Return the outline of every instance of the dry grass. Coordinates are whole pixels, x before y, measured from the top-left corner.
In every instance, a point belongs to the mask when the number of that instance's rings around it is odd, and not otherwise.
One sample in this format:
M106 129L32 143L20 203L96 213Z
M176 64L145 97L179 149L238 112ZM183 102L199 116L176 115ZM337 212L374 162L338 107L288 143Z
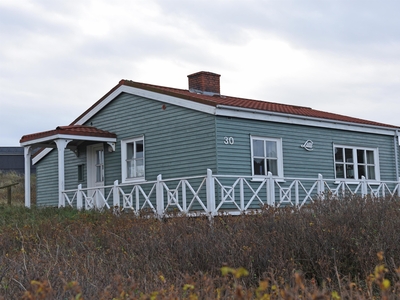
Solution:
M71 209L26 209L22 207L0 206L0 294L6 299L232 299L382 299L396 299L399 294L400 236L400 202L386 199L377 200L354 198L339 201L333 200L318 202L302 210L266 208L261 214L242 216L217 216L210 222L208 218L177 217L160 220L143 215L139 217L127 212L117 216L110 212L81 212Z
M4 172L0 171L0 187L6 186L12 184L17 183L17 185L11 187L11 204L18 206L24 205L24 193L25 195L24 188L25 184L24 183L24 175L12 171L10 172ZM36 202L35 196L36 194L36 176L32 174L31 179L31 192L32 196L31 202L33 206ZM0 204L7 204L8 200L8 193L7 188L3 189L0 189Z

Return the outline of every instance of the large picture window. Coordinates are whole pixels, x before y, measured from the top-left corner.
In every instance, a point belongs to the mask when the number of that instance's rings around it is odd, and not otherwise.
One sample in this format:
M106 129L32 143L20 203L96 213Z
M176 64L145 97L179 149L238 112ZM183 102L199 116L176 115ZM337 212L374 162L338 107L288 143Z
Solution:
M283 177L283 168L282 145L282 140L278 139L261 137L255 137L251 136L252 170L252 175L256 177L257 176L264 176L271 172L273 176L278 177Z
M362 176L369 180L379 180L379 163L378 148L366 148L334 145L334 152L335 177L339 179L351 179L358 180L362 178Z
M144 141L143 136L139 138L125 140L121 142L122 150L121 156L122 172L122 178L123 182L139 180L144 180L145 176L145 169L144 146Z

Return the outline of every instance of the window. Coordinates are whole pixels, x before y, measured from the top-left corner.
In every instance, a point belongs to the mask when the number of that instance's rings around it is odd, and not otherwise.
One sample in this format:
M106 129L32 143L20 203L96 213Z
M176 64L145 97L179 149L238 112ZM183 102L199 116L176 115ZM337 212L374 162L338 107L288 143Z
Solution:
M252 166L252 172L253 176L264 176L271 172L273 176L279 177L283 177L283 167L282 144L282 140L278 139L258 137L251 137Z
M96 162L95 166L96 172L96 180L97 181L94 181L99 183L104 181L104 150L102 149L98 150L96 150Z
M362 178L362 176L369 180L379 180L378 159L378 148L362 148L334 145L334 152L335 177L339 179L351 179L358 180Z
M122 166L122 178L123 182L130 181L139 180L143 180L145 176L144 171L145 171L144 160L144 141L143 137L127 140L121 142L122 146L121 164Z
M78 164L78 181L80 182L84 181L84 164L80 164L79 166Z

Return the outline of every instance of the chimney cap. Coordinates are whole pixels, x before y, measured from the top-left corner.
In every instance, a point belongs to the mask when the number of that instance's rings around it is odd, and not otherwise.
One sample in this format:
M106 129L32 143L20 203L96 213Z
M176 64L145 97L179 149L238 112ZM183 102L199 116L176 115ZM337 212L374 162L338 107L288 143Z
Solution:
M220 77L221 75L219 74L207 71L201 71L188 75L186 76L190 78L190 77L202 75L209 75L216 76Z

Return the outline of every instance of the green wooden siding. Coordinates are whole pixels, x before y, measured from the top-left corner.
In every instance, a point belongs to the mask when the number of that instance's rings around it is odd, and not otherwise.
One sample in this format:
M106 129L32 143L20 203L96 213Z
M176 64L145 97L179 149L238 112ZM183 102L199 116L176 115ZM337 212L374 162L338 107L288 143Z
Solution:
M215 135L215 127L214 116L165 103L165 109L163 109L164 103L123 93L87 122L98 128L116 133L117 135L116 151L112 153L105 152L105 177L106 185L110 185L116 180L121 181L121 140L137 137L144 136L145 163L145 174L146 180L156 180L157 175L162 174L163 178L171 178L205 174L207 168L216 169Z
M37 165L36 170L36 200L37 206L58 206L58 159L57 150L53 150L40 161Z
M37 165L37 189L36 194L38 206L58 206L58 156L57 149L53 149L50 153L43 158ZM86 156L85 152L81 153L78 158L71 150L65 149L65 189L77 189L78 184L82 183L82 187L86 187L86 172L84 175L84 181L78 182L77 173L78 175L78 165L81 164L86 165Z
M379 156L381 180L395 180L395 158L393 136L380 135L306 126L258 121L254 120L223 117L216 117L217 129L217 158L218 162L217 173L224 174L251 175L250 135L282 139L284 177L317 178L318 174L322 174L326 178L334 179L333 144L340 144L359 147L370 147L379 149ZM300 146L308 139L313 141L313 151L307 151ZM224 137L234 137L234 145L224 144Z
M207 168L211 168L215 173L216 168L215 133L215 123L214 116L200 112L124 93L117 97L99 112L85 124L94 126L117 134L116 151L111 153L107 151L107 145L105 145L105 185L112 185L115 180L122 182L121 173L121 140L137 137L144 136L145 152L145 174L146 180L155 180L160 173L164 179L197 175L205 175ZM44 185L42 189L38 190L37 196L41 199L38 203L57 205L58 201L57 188L58 184L57 159L57 151L53 151L48 155L55 158L48 164L48 158L44 159L37 164L41 166L38 172L45 170L41 175L40 180L46 182L46 174L50 174L54 179ZM87 171L85 147L81 147L79 158L72 152L66 149L65 158L65 183L66 189L75 189L79 183L77 179L78 164L85 164L85 172ZM87 186L85 181L82 186Z

